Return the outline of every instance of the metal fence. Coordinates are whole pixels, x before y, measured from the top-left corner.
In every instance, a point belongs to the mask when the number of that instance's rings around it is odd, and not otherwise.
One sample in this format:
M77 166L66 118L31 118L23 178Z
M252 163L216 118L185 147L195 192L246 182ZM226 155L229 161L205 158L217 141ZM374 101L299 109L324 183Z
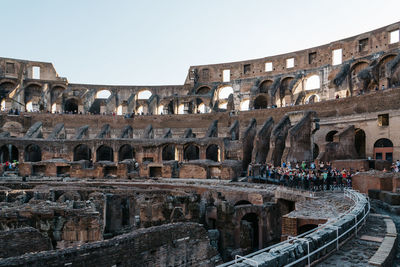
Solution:
M311 263L311 256L319 252L329 246L336 243L336 249L338 250L340 246L339 240L354 230L356 235L358 230L359 226L364 223L370 211L370 204L368 196L362 194L355 190L348 188L344 188L344 197L345 197L354 201L354 205L347 211L336 218L328 220L327 222L318 226L318 227L299 235L295 237L290 237L285 241L276 244L249 254L245 256L235 256L235 260L228 262L218 266L219 267L226 267L238 263L245 263L251 266L258 266L258 262L250 258L265 252L268 252L272 249L280 246L287 243L293 242L293 240L299 240L307 242L308 251L306 255L286 265L287 266L292 266L303 261L307 261L309 267ZM309 244L310 240L303 238L307 235L320 230L328 226L331 227L336 228L336 238L324 245L311 252L310 253ZM363 215L361 219L357 221L357 215L354 215L355 224L343 233L339 235L339 227L332 225L341 219L345 216L350 215L357 207L359 203L367 205L367 210L363 207Z

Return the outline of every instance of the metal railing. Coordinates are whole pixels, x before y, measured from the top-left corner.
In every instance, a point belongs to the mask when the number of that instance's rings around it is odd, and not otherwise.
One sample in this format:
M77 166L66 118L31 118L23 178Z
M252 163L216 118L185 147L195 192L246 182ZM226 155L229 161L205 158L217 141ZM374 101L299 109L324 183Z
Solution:
M275 244L247 255L245 257L236 255L234 261L231 261L218 266L219 267L226 267L236 263L243 262L247 263L252 257L271 250L275 248L291 242L295 240L303 241L307 239L303 238L307 235L320 230L329 226L329 227L336 228L336 238L332 240L323 246L311 252L310 253L309 247L306 255L284 266L292 266L297 263L301 262L307 259L308 265L310 265L310 257L334 243L336 243L336 249L338 250L340 246L340 239L346 235L350 232L355 228L355 233L357 236L358 226L362 223L364 223L370 211L370 204L368 196L362 194L357 191L352 189L344 188L344 197L345 197L354 201L354 205L348 210L344 213L337 217L333 219L329 219L326 223L319 225L318 227L299 235L295 237L290 237L285 241ZM339 236L339 227L333 224L341 219L345 216L350 215L357 207L359 203L367 204L367 212L364 205L363 210L363 217L357 221L357 215L354 215L355 224ZM309 240L307 240L307 244L309 245Z

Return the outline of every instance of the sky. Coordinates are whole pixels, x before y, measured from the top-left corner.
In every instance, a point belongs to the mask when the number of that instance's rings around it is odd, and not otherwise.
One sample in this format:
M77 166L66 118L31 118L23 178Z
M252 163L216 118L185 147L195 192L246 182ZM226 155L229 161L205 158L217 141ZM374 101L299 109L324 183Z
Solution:
M299 50L321 45L368 31L399 21L400 0L337 0L333 1L311 0L200 0L196 1L186 0L113 0L0 0L1 17L0 57L5 57L39 61L52 62L61 77L66 77L70 83L82 83L120 85L152 85L183 84L190 66L238 61L265 57Z

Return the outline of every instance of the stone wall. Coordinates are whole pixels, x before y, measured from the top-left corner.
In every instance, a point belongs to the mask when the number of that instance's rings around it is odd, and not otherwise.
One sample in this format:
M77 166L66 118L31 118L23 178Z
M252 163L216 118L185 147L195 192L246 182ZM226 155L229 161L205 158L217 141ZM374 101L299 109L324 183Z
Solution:
M30 227L25 227L23 228L13 229L2 231L0 231L0 258L5 258L17 256L27 253L33 252L46 251L52 249L50 239L42 235L37 229Z
M103 266L106 262L108 266L141 266L145 267L160 266L214 266L221 262L218 253L211 245L206 231L201 225L193 223L178 223L143 229L139 230L104 241L86 244L79 247L38 253L34 254L27 254L23 256L4 259L0 259L0 266L57 266L62 265L66 266L70 265L75 266Z

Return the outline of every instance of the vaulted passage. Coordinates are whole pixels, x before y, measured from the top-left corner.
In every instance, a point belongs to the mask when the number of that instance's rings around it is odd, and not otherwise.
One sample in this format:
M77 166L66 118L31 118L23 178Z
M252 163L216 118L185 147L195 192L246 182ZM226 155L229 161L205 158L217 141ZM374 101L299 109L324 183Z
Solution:
M357 129L359 128L355 129L355 147L359 158L365 158L366 152L366 137L365 132L361 129Z
M30 144L32 145L28 145L25 149L25 161L28 162L36 162L41 161L42 156L41 154L41 150L39 146L34 144Z
M112 162L114 157L113 156L113 149L110 147L106 145L103 145L99 147L96 152L96 161L110 161Z
M74 152L73 159L75 161L86 160L90 161L92 160L91 149L86 145L82 144L80 145L79 145L74 148Z
M121 147L119 151L118 158L119 161L122 161L126 159L132 159L136 156L135 155L134 151L131 145L126 144L122 146Z
M268 101L266 96L262 95L258 96L254 101L254 108L257 109L264 109L268 107Z
M199 148L197 146L193 145L189 145L185 147L184 152L184 160L195 160L199 159Z

